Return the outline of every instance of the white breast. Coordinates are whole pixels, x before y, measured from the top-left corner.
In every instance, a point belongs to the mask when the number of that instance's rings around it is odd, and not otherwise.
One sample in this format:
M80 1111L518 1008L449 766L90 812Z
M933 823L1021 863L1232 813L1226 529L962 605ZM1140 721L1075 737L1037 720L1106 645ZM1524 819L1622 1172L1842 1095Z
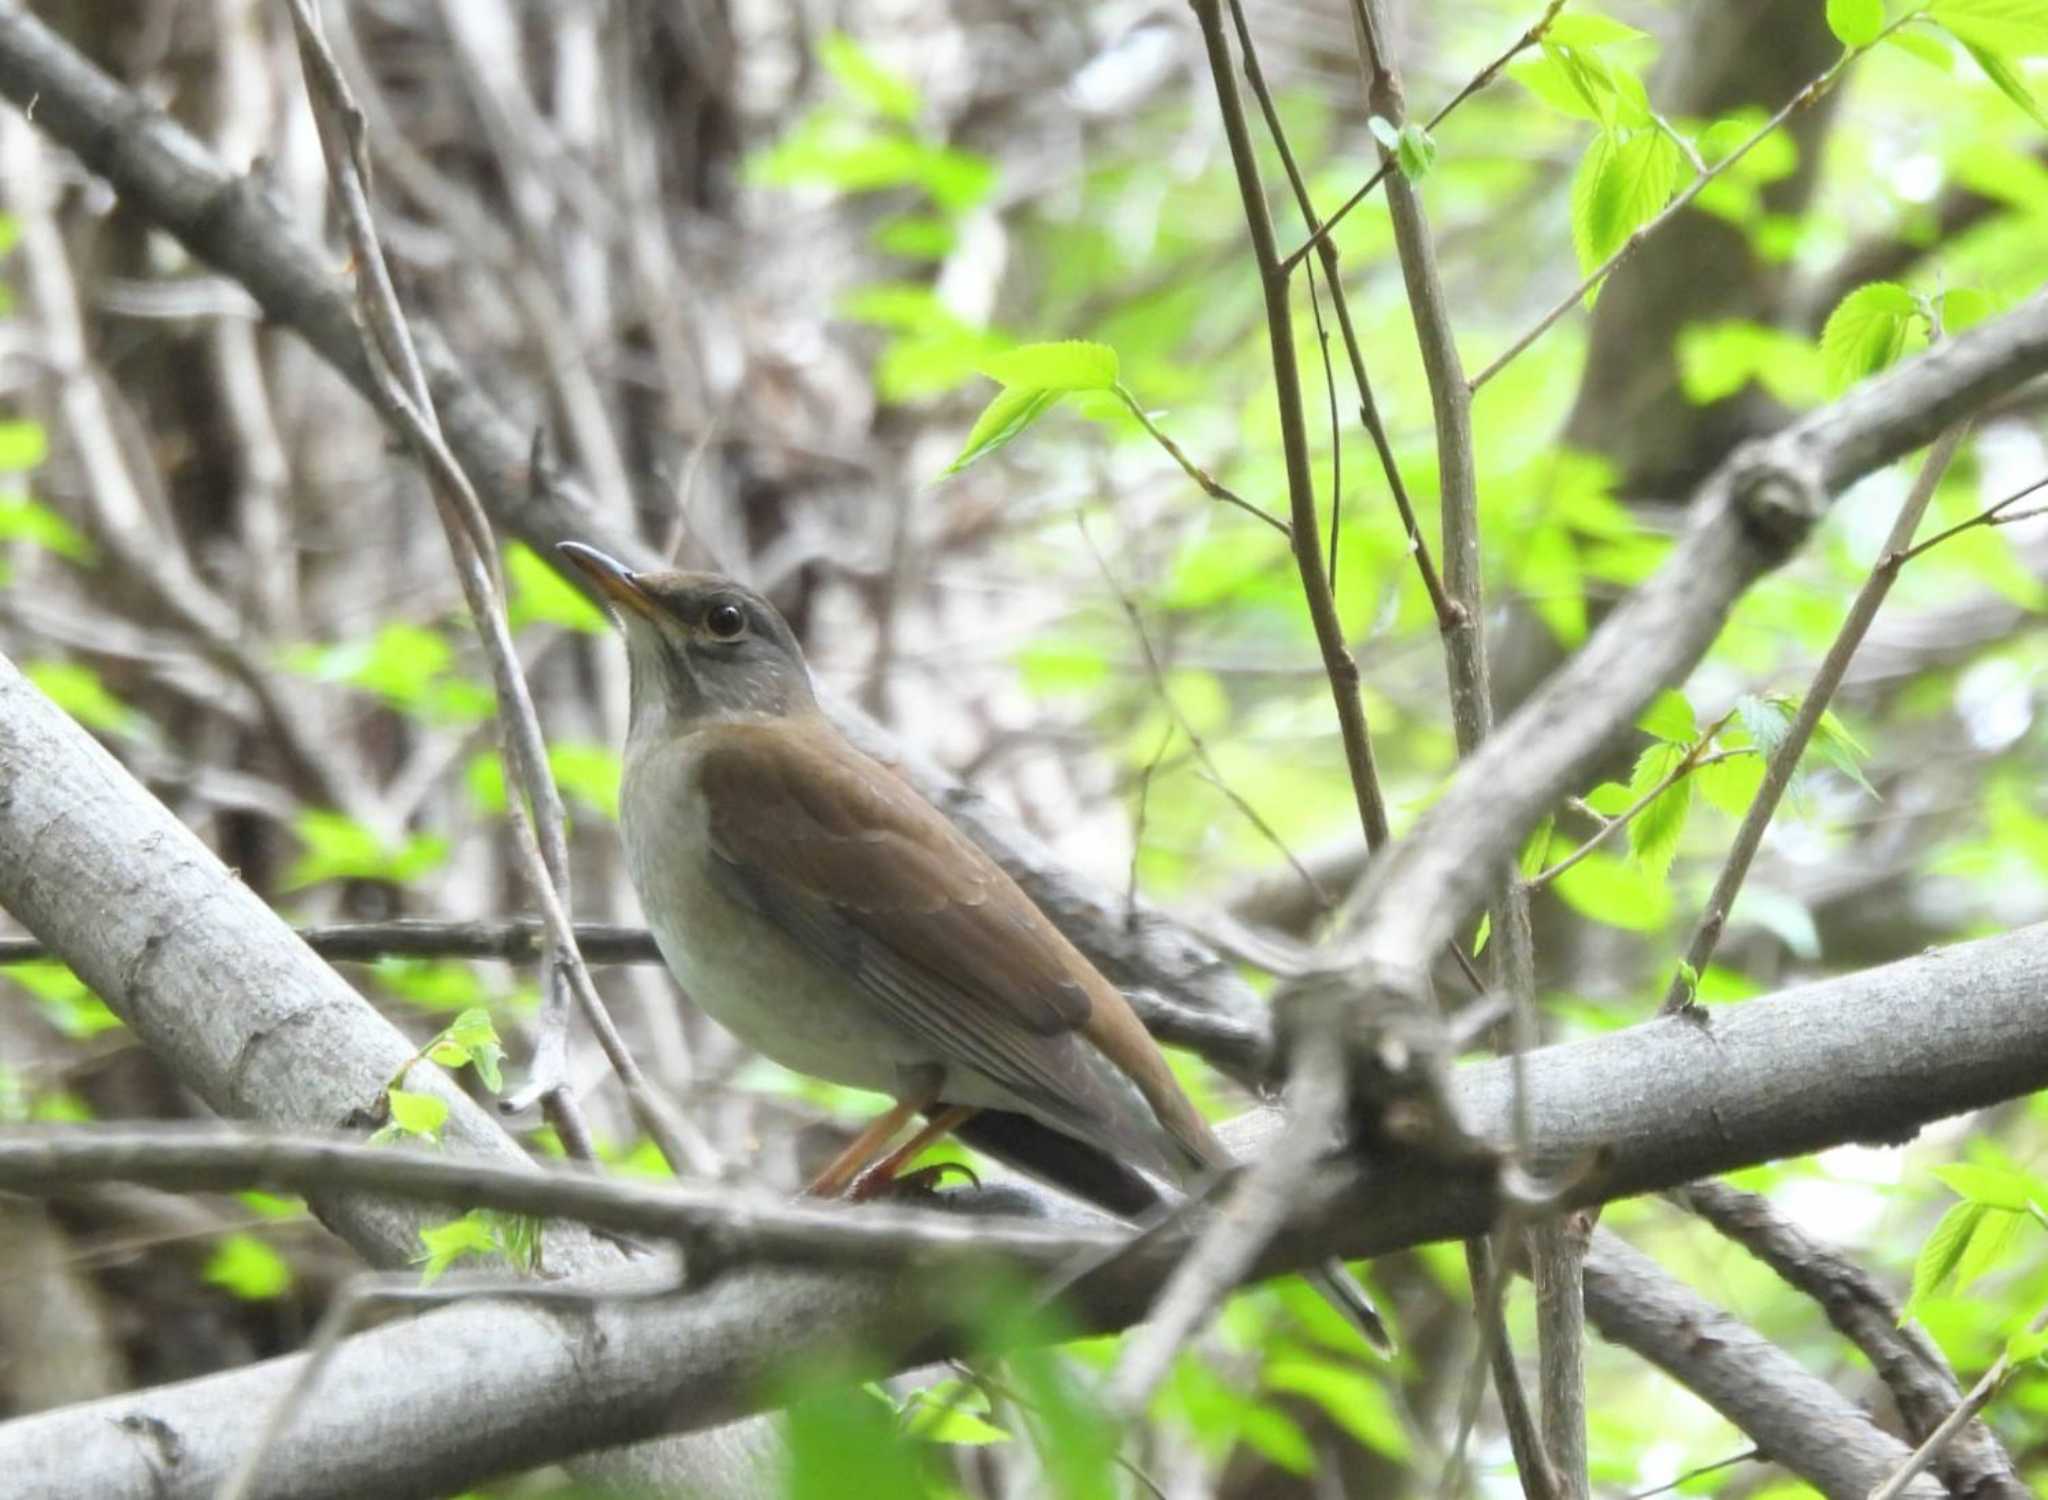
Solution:
M901 1067L929 1060L891 1027L847 978L811 957L768 920L712 884L707 810L698 789L694 756L686 740L669 742L642 754L629 745L622 789L622 837L631 878L660 951L674 976L697 1005L749 1046L792 1070L850 1086L895 1093Z

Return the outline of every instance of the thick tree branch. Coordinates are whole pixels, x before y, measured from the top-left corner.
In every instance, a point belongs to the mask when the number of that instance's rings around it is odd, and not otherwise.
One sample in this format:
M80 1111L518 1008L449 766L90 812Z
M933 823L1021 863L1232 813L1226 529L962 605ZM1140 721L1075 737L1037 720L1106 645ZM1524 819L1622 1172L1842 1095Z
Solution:
M760 1377L790 1356L817 1357L819 1329L868 1346L877 1366L913 1363L973 1346L959 1327L958 1279L932 1269L949 1260L979 1267L966 1281L987 1284L985 1252L962 1245L914 1274L848 1267L829 1272L736 1265L706 1285L630 1308L457 1307L349 1341L293 1438L305 1496L444 1494L487 1474L657 1432L726 1422L762 1400ZM1717 1019L1711 1032L1674 1017L1531 1056L1528 1089L1538 1162L1596 1164L1567 1202L1662 1188L1732 1167L1849 1140L1899 1140L1922 1123L2048 1085L2048 1013L2037 1002L2048 977L2048 924L1752 1002ZM28 1476L29 1491L53 1497L204 1497L250 1439L247 1411L274 1396L296 1366L291 1360L0 1426L0 1472ZM1785 1464L1822 1485L1842 1433L1828 1425L1786 1433L1770 1427L1772 1386L1758 1385L1754 1408L1742 1403L1754 1365L1751 1343L1698 1338L1698 1299L1671 1302L1666 1279L1636 1256L1618 1277L1599 1242L1589 1262L1588 1311L1595 1324L1695 1386ZM1360 1255L1483 1231L1498 1211L1490 1174L1454 1175L1427 1161L1406 1159L1355 1170L1324 1167L1297 1202L1268 1269L1337 1252ZM1187 1241L1169 1236L1078 1285L1076 1312L1097 1327L1135 1319ZM1503 1143L1510 1135L1512 1083L1504 1062L1485 1062L1453 1074L1455 1105L1476 1131ZM1268 1151L1282 1122L1263 1111L1225 1128L1235 1152ZM361 1443L362 1431L406 1430L405 1445ZM131 1434L131 1442L84 1441L111 1428ZM1836 1397L1801 1409L1834 1415L1844 1404ZM170 1448L184 1456L172 1471L153 1461Z
M1350 970L1357 993L1418 996L1428 960L1491 894L1493 875L1558 799L1573 789L1660 688L1681 679L1704 654L1741 592L1795 549L1848 483L1920 446L1991 398L2048 368L2048 296L2037 296L2010 313L1896 367L1770 438L1743 447L1700 487L1688 529L1658 573L1610 615L1579 652L1544 684L1461 766L1443 795L1403 840L1370 868L1351 901L1359 918L1325 960Z
M1720 1182L1700 1182L1670 1195L1768 1266L1791 1286L1817 1302L1832 1325L1862 1351L1895 1400L1909 1437L1920 1442L1932 1436L1961 1404L1964 1396L1945 1358L1915 1324L1902 1319L1898 1301L1870 1274L1831 1247L1821 1244L1778 1212L1767 1199ZM1951 1493L1979 1500L2025 1500L2032 1492L2019 1480L2004 1449L1983 1422L1970 1419L1933 1461L1938 1475Z
M1760 1334L1664 1274L1654 1263L1607 1230L1595 1231L1585 1264L1587 1312L1605 1339L1627 1347L1666 1371L1751 1437L1764 1455L1792 1469L1834 1500L1865 1500L1871 1489L1907 1459L1905 1446L1876 1426L1871 1417ZM1940 1500L1946 1491L1925 1479L1908 1493L1926 1500Z

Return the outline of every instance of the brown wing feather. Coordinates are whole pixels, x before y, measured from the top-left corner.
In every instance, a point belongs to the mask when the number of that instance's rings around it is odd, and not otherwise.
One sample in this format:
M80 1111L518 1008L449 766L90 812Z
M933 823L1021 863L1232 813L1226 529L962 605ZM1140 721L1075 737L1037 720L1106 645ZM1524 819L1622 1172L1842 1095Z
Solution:
M907 784L822 724L799 736L778 725L732 726L700 758L700 785L711 809L711 844L749 901L847 965L890 1014L960 1061L1074 1115L1076 1129L1113 1129L1128 1122L1128 1109L1104 1089L1075 1043L1093 1045L1130 1079L1185 1158L1171 1168L1219 1164L1222 1149L1173 1079L1163 1057L1126 1002L1007 875Z

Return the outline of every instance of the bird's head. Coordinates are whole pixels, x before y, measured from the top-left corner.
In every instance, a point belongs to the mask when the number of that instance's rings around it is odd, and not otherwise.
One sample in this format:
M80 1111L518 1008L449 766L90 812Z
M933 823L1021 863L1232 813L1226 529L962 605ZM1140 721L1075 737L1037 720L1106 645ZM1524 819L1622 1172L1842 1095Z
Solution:
M636 571L589 545L564 541L557 550L593 581L623 631L630 659L631 735L686 731L715 721L788 716L816 707L809 672L793 633L778 611L756 592L721 575L670 570Z

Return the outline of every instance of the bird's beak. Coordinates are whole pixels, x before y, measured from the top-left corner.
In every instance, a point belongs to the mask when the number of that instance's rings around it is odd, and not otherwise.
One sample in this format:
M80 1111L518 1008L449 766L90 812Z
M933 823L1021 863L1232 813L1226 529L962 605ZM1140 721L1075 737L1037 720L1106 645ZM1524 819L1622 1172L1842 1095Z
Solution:
M602 551L577 542L567 541L558 544L557 551L591 579L602 596L620 608L651 618L653 610L652 601L639 584L634 572Z

